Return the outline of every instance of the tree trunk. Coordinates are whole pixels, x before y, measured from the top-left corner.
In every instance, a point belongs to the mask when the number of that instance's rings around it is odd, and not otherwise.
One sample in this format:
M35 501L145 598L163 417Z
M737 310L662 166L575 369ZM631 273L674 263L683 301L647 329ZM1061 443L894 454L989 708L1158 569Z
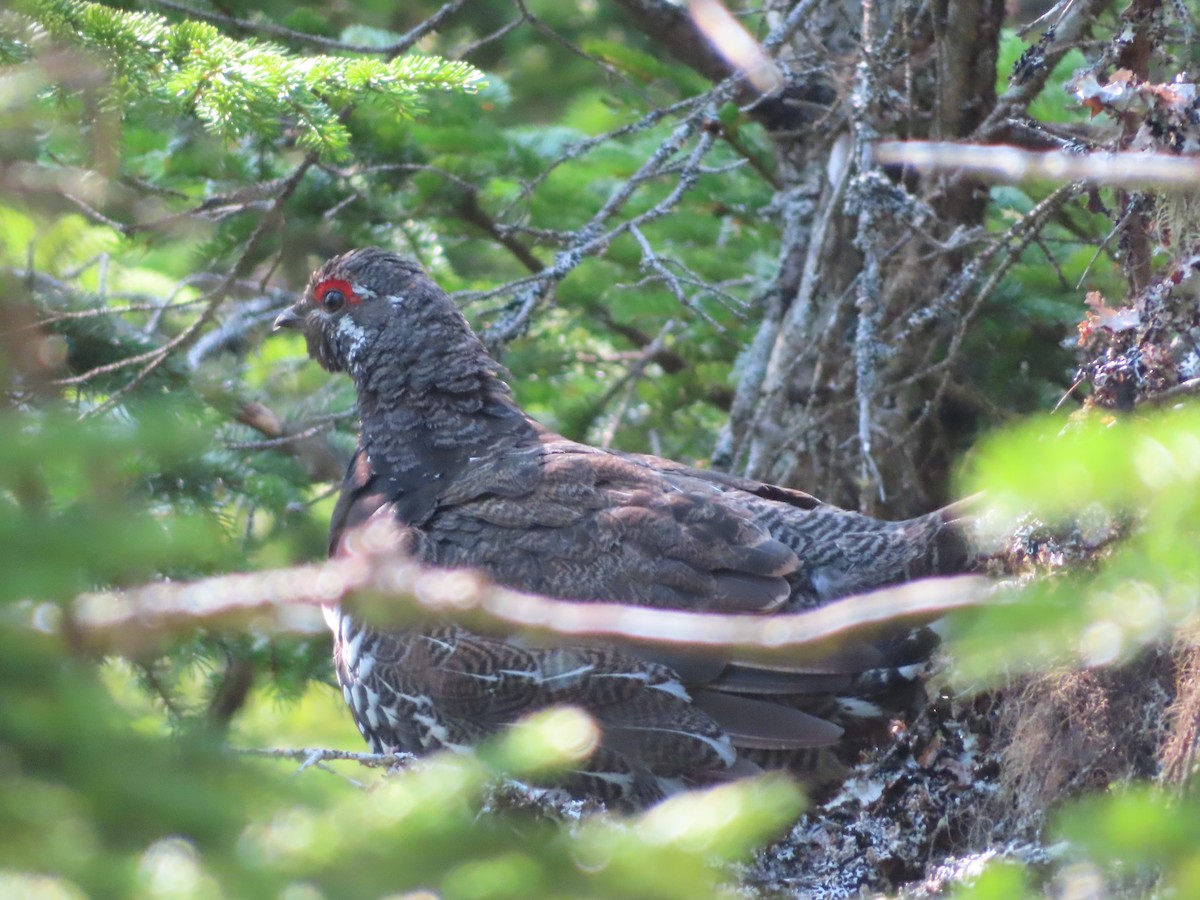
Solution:
M875 141L900 137L950 139L969 136L995 106L995 73L1004 3L996 0L975 4L944 1L914 19L910 3L861 4L861 43L849 44L846 20L827 14L817 49L812 42L813 28L805 28L781 56L789 70L821 53L826 82L839 97L822 119L798 129L773 131L784 188L780 201L785 231L779 271L759 335L744 359L733 414L714 460L766 481L803 487L834 503L879 514L912 515L945 500L947 468L955 432L970 425L975 412L955 394L954 332L966 292L954 289L964 262L965 236L982 224L987 194L982 185L960 179L915 177L873 165L870 150Z

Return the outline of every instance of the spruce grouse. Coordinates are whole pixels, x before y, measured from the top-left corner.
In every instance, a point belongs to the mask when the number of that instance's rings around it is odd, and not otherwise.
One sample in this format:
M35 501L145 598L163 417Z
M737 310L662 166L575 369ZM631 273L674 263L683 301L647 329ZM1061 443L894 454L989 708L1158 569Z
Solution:
M576 601L608 601L662 608L767 615L810 608L840 597L917 577L963 571L970 559L962 533L947 513L890 523L828 506L804 493L647 456L605 450L570 441L537 424L518 407L496 364L445 292L414 261L371 247L338 255L314 273L301 299L278 317L274 327L302 330L311 356L329 371L348 373L356 385L362 432L331 521L330 554L339 554L347 531L379 515L397 519L416 558L438 567L473 567L510 588ZM541 647L471 633L452 624L397 632L368 629L346 609L330 610L337 676L360 731L377 752L465 749L530 711L565 702L586 708L602 727L602 745L566 786L575 793L620 805L643 805L678 789L774 766L785 766L811 785L827 785L838 777L856 732L912 686L906 673L931 650L927 631L844 648L826 665L771 670L681 654L656 658L606 645Z

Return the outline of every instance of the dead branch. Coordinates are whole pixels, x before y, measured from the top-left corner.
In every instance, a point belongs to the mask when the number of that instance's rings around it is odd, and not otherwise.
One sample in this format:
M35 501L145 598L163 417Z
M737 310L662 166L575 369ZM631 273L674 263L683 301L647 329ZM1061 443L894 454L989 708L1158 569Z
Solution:
M382 768L394 768L408 765L414 761L416 757L406 753L386 753L382 754L339 750L326 748L239 748L237 752L244 755L264 758L294 760L302 762L301 770L326 761L354 761L365 767Z
M316 153L310 153L299 163L282 183L269 211L265 213L245 244L239 258L226 277L207 295L205 304L199 316L176 336L152 350L99 366L78 375L62 379L58 383L62 385L83 384L98 376L134 366L141 366L136 374L122 387L112 392L104 402L84 412L83 417L95 416L112 408L159 368L174 354L190 347L200 338L203 329L214 317L237 283L249 270L259 245L269 229L278 223L280 212L308 171L317 161Z
M886 165L903 165L928 172L960 172L995 182L1015 184L1033 181L1066 182L1083 181L1097 185L1150 189L1166 192L1190 192L1200 185L1200 169L1194 157L1139 152L1093 153L1071 153L1059 151L1037 152L1013 146L964 144L948 142L889 141L878 144L874 149L875 162Z
M531 639L558 642L573 640L607 641L643 648L701 648L747 662L787 661L793 663L826 660L838 646L907 623L928 622L956 609L978 605L985 598L988 581L975 575L923 580L843 599L804 613L770 616L704 614L612 604L556 600L504 589L474 571L436 569L413 562L398 553L394 528L378 526L361 531L351 543L355 555L314 565L214 577L190 583L158 583L128 591L84 594L66 606L60 617L41 607L32 616L39 629L57 631L79 652L116 653L136 657L158 650L163 644L200 630L261 630L303 634L323 630L320 606L347 602L379 625L406 627L449 619L483 633L510 634L517 630Z

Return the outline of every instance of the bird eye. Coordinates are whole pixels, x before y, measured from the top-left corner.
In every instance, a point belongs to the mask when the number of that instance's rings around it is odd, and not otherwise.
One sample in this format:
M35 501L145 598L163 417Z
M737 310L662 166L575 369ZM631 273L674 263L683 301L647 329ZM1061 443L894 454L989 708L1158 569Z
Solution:
M315 303L320 305L327 313L332 314L337 312L347 305L352 305L359 302L359 298L351 284L344 280L336 278L326 278L316 285L314 292Z
M344 295L340 290L334 289L325 291L321 298L321 303L326 311L332 313L338 311L344 306L346 299Z

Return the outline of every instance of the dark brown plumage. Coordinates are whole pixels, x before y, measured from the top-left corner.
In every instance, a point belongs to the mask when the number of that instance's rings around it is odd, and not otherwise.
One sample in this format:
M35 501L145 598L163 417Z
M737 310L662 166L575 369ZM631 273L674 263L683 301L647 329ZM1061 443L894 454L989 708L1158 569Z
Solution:
M963 570L968 560L962 536L942 513L903 522L884 522L823 505L808 494L651 457L600 450L553 434L523 414L484 348L448 297L415 263L380 249L363 249L332 259L314 274L301 301L278 317L276 327L303 329L310 354L330 371L346 371L356 384L363 431L332 518L330 552L336 555L347 530L378 515L393 516L406 526L413 553L432 565L481 569L502 585L564 599L620 602L664 608L762 614L799 610L905 579ZM528 712L556 703L575 703L589 710L603 726L603 746L569 786L577 792L624 803L650 802L676 787L753 771L757 763L786 765L813 781L833 774L845 724L879 712L878 704L912 682L899 667L928 655L928 635L906 635L875 646L848 646L826 664L793 671L765 670L680 655L658 661L609 647L532 648L450 627L380 634L338 610L331 612L338 677L360 730L377 751L465 748Z

